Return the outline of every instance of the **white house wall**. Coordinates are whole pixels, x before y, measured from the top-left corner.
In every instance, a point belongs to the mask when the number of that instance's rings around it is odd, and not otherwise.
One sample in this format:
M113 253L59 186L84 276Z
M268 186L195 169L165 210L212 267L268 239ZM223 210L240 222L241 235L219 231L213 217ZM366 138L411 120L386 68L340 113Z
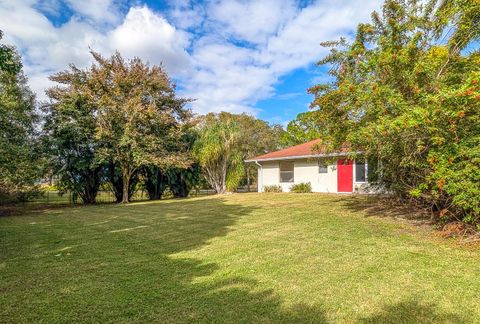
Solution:
M303 183L310 182L312 187L312 191L317 192L337 192L337 169L335 165L328 165L327 169L328 173L319 173L318 161L314 160L312 161L304 160L300 160L294 162L294 183Z
M292 184L304 183L308 182L311 184L313 192L333 193L337 193L337 164L331 164L327 165L328 173L319 173L318 163L316 159L302 159L300 160L294 160L294 183L280 183L280 178L279 161L261 162L260 163L262 167L258 167L258 191L263 192L264 186L275 185L281 186L283 191L286 192L290 191ZM370 193L374 192L372 188L370 188L366 182L355 182L356 176L356 169L354 163L353 168L353 192L364 193Z
M265 186L274 185L278 185L279 183L279 163L277 162L264 162L266 163L261 163L262 167L260 168L259 169L259 177L258 179L262 178L261 184L263 185L259 190L259 191L263 191L263 187ZM259 180L259 184L260 186L260 182Z
M294 162L294 183L310 182L313 192L328 192L333 193L337 192L337 170L336 165L328 165L328 173L318 173L318 162L315 160L298 160ZM273 162L261 162L262 167L258 169L258 190L263 191L263 186L274 185L281 185L283 192L288 192L293 183L280 183L279 180L280 176L279 161Z

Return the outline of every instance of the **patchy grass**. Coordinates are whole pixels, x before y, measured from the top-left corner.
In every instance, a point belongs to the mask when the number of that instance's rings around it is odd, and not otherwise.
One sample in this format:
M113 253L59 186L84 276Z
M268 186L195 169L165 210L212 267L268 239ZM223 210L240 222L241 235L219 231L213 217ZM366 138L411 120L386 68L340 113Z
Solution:
M0 218L0 322L203 322L412 322L480 322L480 250L460 247L451 242L429 237L428 232L390 218L372 217L364 208L365 198L312 194L237 194L232 195L118 205L109 205L60 209Z

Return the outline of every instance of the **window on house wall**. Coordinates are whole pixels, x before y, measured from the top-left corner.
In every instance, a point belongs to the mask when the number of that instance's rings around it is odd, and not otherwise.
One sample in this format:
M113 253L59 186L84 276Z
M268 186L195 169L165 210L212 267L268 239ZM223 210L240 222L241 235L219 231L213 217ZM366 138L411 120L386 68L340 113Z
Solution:
M319 160L318 163L318 172L321 173L328 173L328 167L326 163L322 160Z
M294 162L280 162L279 166L280 172L280 182L283 183L293 183L294 181Z
M366 182L367 168L367 164L366 166L365 160L356 160L355 163L355 182Z

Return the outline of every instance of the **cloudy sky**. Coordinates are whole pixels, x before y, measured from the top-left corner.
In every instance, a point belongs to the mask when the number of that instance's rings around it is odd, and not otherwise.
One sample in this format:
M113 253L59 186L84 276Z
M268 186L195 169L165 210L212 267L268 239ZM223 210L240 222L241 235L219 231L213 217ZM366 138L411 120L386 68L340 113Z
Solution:
M0 28L6 35L4 41L16 45L21 53L30 85L40 99L45 99L44 89L51 85L47 75L66 68L71 62L80 67L87 67L91 62L89 47L108 56L118 49L125 57L139 56L154 65L162 62L178 86L180 94L196 99L191 108L198 113L214 111L248 112L268 121L284 124L306 109L311 99L305 90L317 81L326 79L326 70L314 64L327 53L318 44L323 41L337 39L341 36L352 37L356 24L370 19L370 13L380 7L380 0L325 0L313 1L267 0L245 1L235 0L178 1L49 0L0 0Z

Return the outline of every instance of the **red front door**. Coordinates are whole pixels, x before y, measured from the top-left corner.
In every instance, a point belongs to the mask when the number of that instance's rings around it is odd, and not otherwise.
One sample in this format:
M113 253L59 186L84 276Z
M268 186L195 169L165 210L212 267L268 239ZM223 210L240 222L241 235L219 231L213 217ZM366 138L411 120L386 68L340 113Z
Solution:
M353 192L353 161L345 159L339 159L337 162L337 187L338 185L337 192Z

